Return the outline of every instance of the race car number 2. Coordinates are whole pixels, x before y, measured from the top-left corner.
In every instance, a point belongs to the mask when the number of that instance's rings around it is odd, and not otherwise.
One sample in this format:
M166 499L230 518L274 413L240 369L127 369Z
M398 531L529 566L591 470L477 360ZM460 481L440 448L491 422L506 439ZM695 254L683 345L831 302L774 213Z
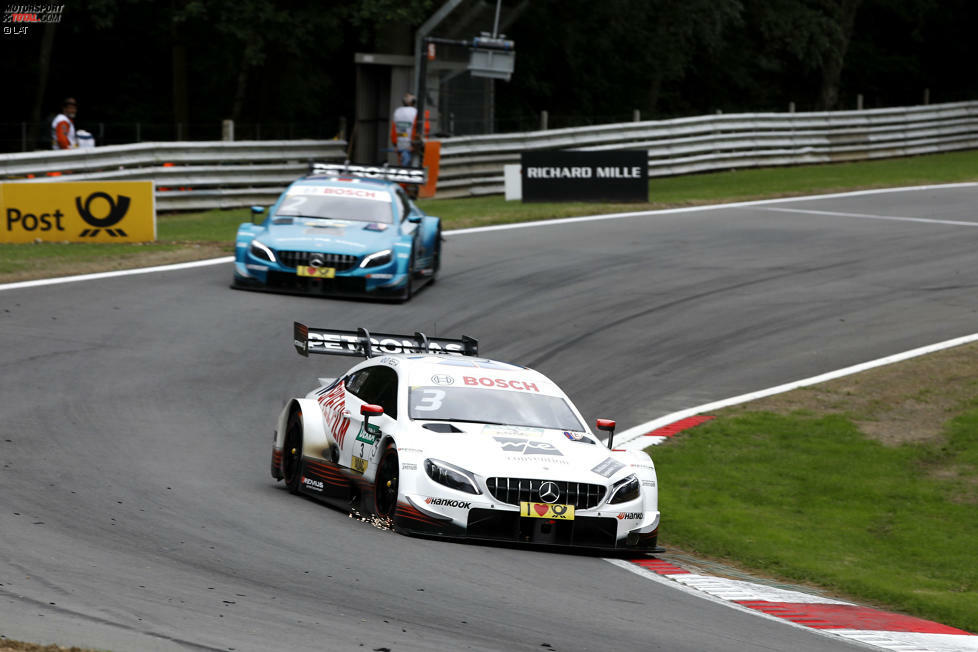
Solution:
M520 502L520 512L522 517L541 518L560 520L574 520L574 505Z

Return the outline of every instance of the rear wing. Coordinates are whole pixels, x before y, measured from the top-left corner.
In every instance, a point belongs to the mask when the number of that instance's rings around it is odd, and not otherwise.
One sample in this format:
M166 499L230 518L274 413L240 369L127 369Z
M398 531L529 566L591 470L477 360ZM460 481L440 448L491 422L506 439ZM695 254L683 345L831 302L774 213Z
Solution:
M390 166L371 166L330 163L311 163L310 168L310 174L332 176L347 176L351 177L384 180L401 183L422 185L426 183L427 173L425 168L398 167Z
M294 346L299 354L306 357L310 354L325 354L364 357L368 358L380 355L401 353L412 354L436 354L478 356L478 340L463 335L461 339L431 338L420 332L415 332L413 336L407 335L376 333L372 334L362 327L354 331L314 328L294 321Z

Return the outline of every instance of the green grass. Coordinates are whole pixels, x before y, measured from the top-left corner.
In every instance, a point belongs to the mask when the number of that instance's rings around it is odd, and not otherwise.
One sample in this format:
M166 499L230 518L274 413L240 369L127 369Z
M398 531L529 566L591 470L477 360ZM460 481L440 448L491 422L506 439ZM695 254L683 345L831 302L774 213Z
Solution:
M663 543L697 554L722 559L781 578L818 585L852 597L978 633L978 403L973 403L947 425L946 442L889 447L863 436L847 417L840 415L815 416L796 413L787 417L764 412L745 412L713 421L650 450L659 472Z

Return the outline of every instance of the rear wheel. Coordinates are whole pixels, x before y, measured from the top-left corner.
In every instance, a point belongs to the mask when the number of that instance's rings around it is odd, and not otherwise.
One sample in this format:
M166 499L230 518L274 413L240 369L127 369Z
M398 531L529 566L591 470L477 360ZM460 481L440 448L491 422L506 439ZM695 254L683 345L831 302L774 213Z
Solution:
M375 490L376 512L379 516L386 518L392 518L396 509L399 490L398 480L399 470L399 461L396 446L392 443L388 443L383 452L377 469Z
M282 474L286 485L291 493L298 493L300 484L302 469L303 432L302 413L297 409L291 413L287 424L282 453Z

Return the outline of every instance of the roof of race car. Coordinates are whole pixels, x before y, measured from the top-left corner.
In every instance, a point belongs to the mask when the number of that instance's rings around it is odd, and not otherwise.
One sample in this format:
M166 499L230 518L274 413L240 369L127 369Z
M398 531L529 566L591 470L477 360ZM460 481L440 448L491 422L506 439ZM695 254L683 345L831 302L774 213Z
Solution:
M380 179L370 179L355 177L343 177L334 175L318 174L313 174L298 179L292 183L293 187L303 185L342 187L359 186L368 188L372 187L381 190L385 190L391 192L397 184L393 182Z
M373 363L385 365L397 369L402 376L406 375L410 386L424 386L433 385L467 387L487 389L525 391L557 396L565 396L558 386L540 372L521 366L489 359L437 354L385 354L368 360Z

